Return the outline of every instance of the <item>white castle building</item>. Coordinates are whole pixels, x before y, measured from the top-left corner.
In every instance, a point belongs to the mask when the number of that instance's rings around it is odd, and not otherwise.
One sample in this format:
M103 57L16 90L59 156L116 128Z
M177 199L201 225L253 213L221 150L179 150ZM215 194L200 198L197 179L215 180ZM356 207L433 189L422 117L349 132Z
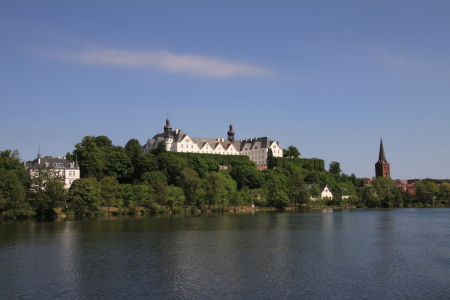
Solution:
M66 189L69 189L73 181L80 179L80 170L79 166L75 162L71 162L67 161L65 157L49 158L41 158L40 152L37 158L33 162L29 163L23 163L27 169L28 175L32 178L39 175L37 169L44 167L51 171L52 176L59 177L62 182L63 182Z
M231 124L229 127L228 139L220 138L204 138L192 137L177 128L173 131L168 118L164 127L164 132L155 135L152 139L148 139L147 143L142 147L142 153L144 154L157 147L160 142L164 142L167 151L184 152L217 154L226 155L246 155L259 166L263 166L267 165L267 154L269 149L272 149L273 156L278 157L283 157L283 150L278 142L272 141L267 137L251 138L237 141L234 138L235 133Z

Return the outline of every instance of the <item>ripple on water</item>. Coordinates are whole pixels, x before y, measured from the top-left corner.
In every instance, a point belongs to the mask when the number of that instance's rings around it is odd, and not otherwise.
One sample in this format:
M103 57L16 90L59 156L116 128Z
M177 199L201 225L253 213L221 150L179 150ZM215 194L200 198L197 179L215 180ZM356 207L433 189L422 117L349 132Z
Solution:
M59 222L40 224L8 224L8 233L0 236L0 298L45 299L49 298L76 299L104 298L163 299L201 299L208 298L231 299L316 298L339 299L428 299L447 298L450 293L450 260L449 209L434 210L400 210L327 213L265 213L250 215L226 215L207 217L149 218L118 220L94 220L78 222Z

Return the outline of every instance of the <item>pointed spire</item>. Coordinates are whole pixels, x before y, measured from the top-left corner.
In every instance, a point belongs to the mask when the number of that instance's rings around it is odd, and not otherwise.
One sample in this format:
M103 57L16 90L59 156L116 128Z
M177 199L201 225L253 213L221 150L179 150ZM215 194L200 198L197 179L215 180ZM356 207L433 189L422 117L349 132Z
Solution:
M382 137L380 141L380 145L379 160L378 161L382 163L388 163L386 159L386 158L383 145L382 139Z

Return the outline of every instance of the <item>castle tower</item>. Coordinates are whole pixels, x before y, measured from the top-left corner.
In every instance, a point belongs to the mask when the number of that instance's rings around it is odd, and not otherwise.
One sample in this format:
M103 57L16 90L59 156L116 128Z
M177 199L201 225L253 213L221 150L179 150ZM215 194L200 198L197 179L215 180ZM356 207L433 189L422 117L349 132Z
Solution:
M172 128L170 124L170 120L168 119L166 119L166 125L164 127L164 133L166 133L166 135L172 131Z
M380 145L379 158L377 163L375 165L375 169L376 177L385 177L390 178L390 165L387 161L385 155L383 144L381 138Z
M232 143L234 143L234 137L235 131L234 133L233 128L231 124L229 126L229 131L227 132L228 136L228 140Z
M164 127L164 131L165 135L164 140L166 148L166 151L170 151L173 141L172 131L172 127L170 125L170 120L168 119L166 119L166 124Z

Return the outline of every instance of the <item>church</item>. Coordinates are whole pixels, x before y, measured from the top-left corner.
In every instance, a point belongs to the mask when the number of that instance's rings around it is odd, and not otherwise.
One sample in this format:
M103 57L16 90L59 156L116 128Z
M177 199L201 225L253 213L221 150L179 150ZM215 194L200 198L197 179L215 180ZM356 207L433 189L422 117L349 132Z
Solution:
M382 139L381 138L380 145L379 156L378 160L375 164L375 176L378 177L385 177L390 178L390 164L387 162L383 145Z
M155 135L152 139L148 139L147 143L143 146L142 151L143 154L150 152L153 148L157 147L160 142L164 142L167 151L183 152L202 153L229 155L246 155L259 166L267 166L267 154L269 149L272 149L274 157L283 157L283 150L278 142L272 140L268 137L250 138L243 140L235 140L235 133L231 124L227 133L228 138L206 138L192 137L177 128L173 131L168 118L164 127L164 131Z

